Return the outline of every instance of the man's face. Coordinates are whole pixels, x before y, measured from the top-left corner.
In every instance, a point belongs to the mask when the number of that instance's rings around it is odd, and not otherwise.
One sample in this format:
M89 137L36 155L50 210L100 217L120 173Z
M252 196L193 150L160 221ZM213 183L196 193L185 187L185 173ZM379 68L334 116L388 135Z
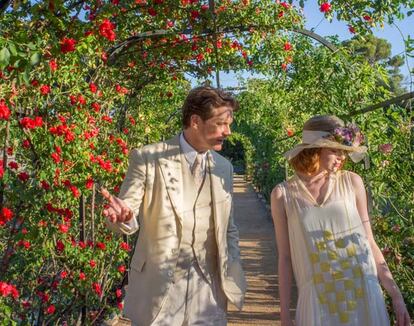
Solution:
M193 116L194 118L192 127L194 128L194 133L193 146L199 151L206 151L210 149L221 151L224 140L231 134L230 126L233 121L233 111L231 107L223 106L213 109L213 115L208 120L204 121L198 116Z

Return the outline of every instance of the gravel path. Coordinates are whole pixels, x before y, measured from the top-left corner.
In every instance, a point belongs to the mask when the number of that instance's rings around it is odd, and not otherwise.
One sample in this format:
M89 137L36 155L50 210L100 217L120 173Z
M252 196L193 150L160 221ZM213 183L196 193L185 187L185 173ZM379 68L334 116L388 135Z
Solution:
M265 204L259 200L251 185L245 182L243 176L235 175L234 182L234 212L235 220L240 232L240 246L242 259L248 285L243 311L239 312L233 305L229 306L228 326L253 325L259 326L264 325L280 325L280 316L279 301L277 282L277 262L274 230L269 211Z

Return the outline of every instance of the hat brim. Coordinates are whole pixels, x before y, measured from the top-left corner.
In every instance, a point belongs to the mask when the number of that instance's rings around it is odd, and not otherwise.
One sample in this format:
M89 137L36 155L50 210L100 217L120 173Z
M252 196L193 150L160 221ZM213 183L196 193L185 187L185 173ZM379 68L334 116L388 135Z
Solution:
M303 143L297 145L292 149L284 153L284 157L289 161L290 160L299 154L302 150L306 149L315 148L330 148L342 150L347 151L351 159L356 163L363 159L367 151L367 146L349 146L345 145L326 139L320 139L311 144L307 144Z

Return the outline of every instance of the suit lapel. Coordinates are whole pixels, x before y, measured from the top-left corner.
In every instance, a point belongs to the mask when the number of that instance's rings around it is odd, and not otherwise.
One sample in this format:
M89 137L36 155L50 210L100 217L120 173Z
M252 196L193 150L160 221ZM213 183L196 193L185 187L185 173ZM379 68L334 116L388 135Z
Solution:
M162 158L159 158L160 167L162 174L171 203L181 225L182 226L183 197L183 187L182 164L182 157L179 142L179 135L178 135L166 142L166 149Z

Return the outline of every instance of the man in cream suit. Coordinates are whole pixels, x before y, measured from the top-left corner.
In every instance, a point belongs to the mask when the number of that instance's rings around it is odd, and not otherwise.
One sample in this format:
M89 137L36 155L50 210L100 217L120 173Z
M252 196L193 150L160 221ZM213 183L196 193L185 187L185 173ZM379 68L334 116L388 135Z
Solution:
M183 106L183 132L168 141L150 145L131 151L128 170L118 198L110 195L106 190L102 191L110 206L104 210L108 227L117 232L131 234L139 230L139 235L130 266L129 279L126 293L124 315L131 320L133 325L143 326L152 325L178 326L203 325L219 326L226 325L227 299L241 309L243 302L246 284L240 262L238 239L238 232L233 220L232 207L232 165L215 151L221 150L223 142L230 134L230 125L233 120L233 111L238 110L238 103L231 97L219 89L203 86L191 90Z

